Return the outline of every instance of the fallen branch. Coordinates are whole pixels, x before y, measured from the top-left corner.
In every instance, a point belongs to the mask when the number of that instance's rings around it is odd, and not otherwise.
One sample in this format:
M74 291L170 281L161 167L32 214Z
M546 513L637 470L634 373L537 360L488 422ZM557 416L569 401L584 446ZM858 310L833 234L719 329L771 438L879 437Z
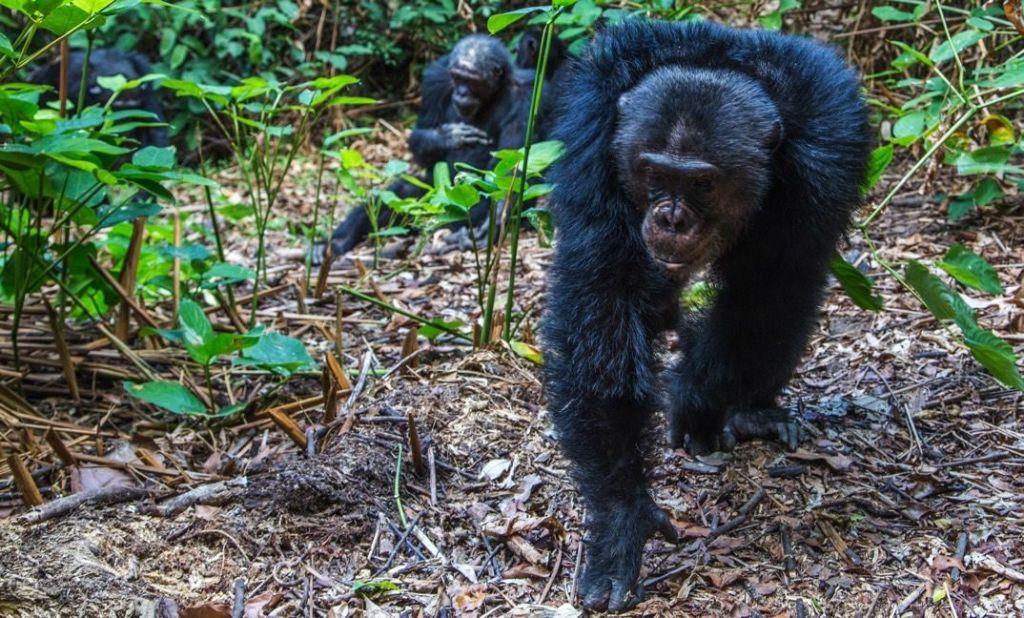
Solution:
M98 488L74 494L53 500L38 507L19 517L19 523L28 524L35 524L68 514L85 504L108 505L136 500L147 496L149 492L146 488L131 486L112 486Z
M223 499L234 488L246 487L248 482L246 477L236 477L238 478L202 485L187 492L169 499L162 503L146 510L150 513L164 517L171 517L196 504L208 504Z

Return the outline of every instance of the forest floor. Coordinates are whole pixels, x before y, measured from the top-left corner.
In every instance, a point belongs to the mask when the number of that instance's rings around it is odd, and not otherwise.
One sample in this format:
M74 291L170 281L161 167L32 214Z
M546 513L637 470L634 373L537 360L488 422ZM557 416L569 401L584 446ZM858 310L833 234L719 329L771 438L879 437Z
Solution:
M357 387L315 449L302 450L261 411L231 425L172 424L124 396L108 371L122 362L110 347L87 346L92 333L75 340L84 392L80 405L61 394L60 373L33 382L35 395L15 412L0 412L0 444L22 444L47 498L107 486L144 488L37 523L30 522L4 462L0 468L0 616L339 616L354 615L577 616L571 604L580 568L581 508L564 460L552 442L537 366L501 349L475 350L451 340L420 341L417 365L400 363L409 320L348 297L344 300L344 363ZM651 434L649 456L654 497L671 513L686 538L677 546L652 540L643 566L649 592L636 615L825 616L1020 616L1024 609L1024 398L997 385L934 319L888 276L878 276L884 312L860 311L834 285L799 370L783 396L798 413L805 437L793 454L767 443L744 444L731 453L698 460L666 446L660 418ZM947 246L959 241L994 263L1012 302L974 301L983 323L1014 343L1019 354L1024 343L1024 215L981 212L956 225L948 224L939 207L908 190L876 224L873 237L888 259L939 259ZM336 263L327 289L344 282L425 316L474 320L472 254L423 252L420 256L387 259L363 277L348 257ZM272 294L261 303L260 321L302 338L319 359L331 348L336 309L333 292L320 299L295 295L304 268L294 257L301 245L284 229L272 231ZM531 235L525 240L517 296L535 330L550 253ZM302 429L322 424L319 377L292 379L278 401ZM287 188L281 219L310 218L309 166L304 164ZM72 448L101 458L63 469L42 438L53 425ZM358 145L366 157L380 163L399 149L400 137L383 130L384 141ZM229 262L251 263L254 239L237 228L229 237ZM409 456L407 416L413 415L425 463L418 474ZM151 349L142 356L163 372L181 359L180 353ZM54 358L51 338L39 329L37 358ZM235 391L247 389L244 375L233 376ZM371 252L364 247L354 254L369 265Z

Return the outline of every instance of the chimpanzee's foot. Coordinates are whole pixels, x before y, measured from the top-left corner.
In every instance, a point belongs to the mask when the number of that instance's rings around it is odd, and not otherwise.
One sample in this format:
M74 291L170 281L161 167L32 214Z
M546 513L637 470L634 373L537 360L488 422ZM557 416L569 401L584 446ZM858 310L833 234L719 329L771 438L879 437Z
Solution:
M588 536L584 571L580 581L579 594L585 607L589 610L619 612L631 608L642 599L642 584L638 581L645 542L655 532L662 534L666 539L674 543L678 541L678 533L665 512L658 507L647 495L627 503L613 503L590 515L588 519Z
M716 451L731 451L738 443L755 439L764 439L775 440L781 443L789 450L796 450L799 440L799 427L787 408L769 408L753 409L747 408L730 411L722 430L718 432L693 432L686 434L684 446L691 455L706 455Z

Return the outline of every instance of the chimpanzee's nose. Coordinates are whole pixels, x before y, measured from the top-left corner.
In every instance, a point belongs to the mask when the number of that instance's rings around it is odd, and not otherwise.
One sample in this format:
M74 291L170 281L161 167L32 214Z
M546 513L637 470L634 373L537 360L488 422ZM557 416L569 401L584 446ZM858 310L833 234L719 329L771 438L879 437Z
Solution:
M676 232L684 231L690 227L690 223L686 208L678 204L663 204L655 207L654 217L654 221L658 227L669 231Z

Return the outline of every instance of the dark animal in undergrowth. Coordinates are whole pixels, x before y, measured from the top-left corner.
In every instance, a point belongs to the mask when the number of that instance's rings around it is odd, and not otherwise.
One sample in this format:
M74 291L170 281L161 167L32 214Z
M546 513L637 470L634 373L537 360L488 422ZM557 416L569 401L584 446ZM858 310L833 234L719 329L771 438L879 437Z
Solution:
M104 106L113 93L99 85L98 78L120 75L129 81L140 78L152 72L150 64L146 58L140 54L113 49L99 48L91 51L84 95L84 106ZM150 112L155 117L151 119L140 118L136 121L146 124L159 124L138 129L131 134L144 146L166 146L168 142L167 128L163 125L165 111L150 83L145 83L136 88L124 91L114 101L112 108L116 110L136 109ZM86 59L86 52L77 50L69 53L67 96L71 108L78 102ZM59 86L60 61L54 61L29 75L29 83L52 86L54 90L47 98L53 98Z
M543 30L538 28L531 28L526 30L521 34L516 46L515 59L517 67L536 70L538 67ZM546 67L545 79L550 79L562 67L571 56L565 43L553 34Z
M858 201L872 140L856 76L833 51L811 40L756 30L735 30L709 23L678 24L638 22L606 29L570 68L560 101L555 137L565 143L565 153L551 172L556 186L550 201L559 234L550 274L543 332L548 407L587 508L586 566L579 589L585 606L621 610L636 602L641 591L637 582L645 542L654 531L676 540L676 530L651 497L645 481L641 436L651 412L662 405L656 363L658 334L679 325L679 291L691 273L706 267L718 293L708 309L681 322L681 359L666 375L670 443L697 453L732 447L737 440L775 436L795 448L796 427L775 399L792 374L814 324L826 281L829 261Z
M562 87L567 68L573 58L564 42L553 34L548 55L544 79L545 80L541 105L536 123L537 140L546 140L550 138L555 113L554 104ZM521 34L516 47L516 65L523 68L536 70L538 67L543 30L538 28L531 28Z
M421 90L422 108L415 128L410 135L409 144L414 160L425 172L424 181L431 184L434 165L444 160L454 172L454 163L465 163L477 168L490 168L493 164L492 151L523 147L534 71L515 70L508 51L498 39L484 35L470 35L460 40L449 53L431 64L424 72ZM332 234L331 243L334 257L345 254L369 235L373 228L365 207L354 208ZM389 189L400 197L420 196L423 190L403 180L397 180ZM485 222L490 206L485 199L471 209L470 221L474 228ZM382 207L378 216L379 227L385 227L393 215L386 207Z

